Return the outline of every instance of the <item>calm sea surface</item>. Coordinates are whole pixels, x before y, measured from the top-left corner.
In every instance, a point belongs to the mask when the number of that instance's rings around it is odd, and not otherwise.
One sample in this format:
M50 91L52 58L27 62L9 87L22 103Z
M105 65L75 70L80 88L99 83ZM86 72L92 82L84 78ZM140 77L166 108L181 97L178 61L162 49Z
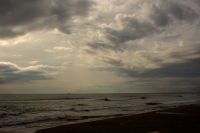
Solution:
M38 94L10 95L0 95L0 133L27 133L32 131L36 129L77 122L88 120L92 120L113 117L132 114L141 113L175 106L188 104L195 103L200 103L200 94L191 94L187 93L181 94L135 94L129 93L131 94Z

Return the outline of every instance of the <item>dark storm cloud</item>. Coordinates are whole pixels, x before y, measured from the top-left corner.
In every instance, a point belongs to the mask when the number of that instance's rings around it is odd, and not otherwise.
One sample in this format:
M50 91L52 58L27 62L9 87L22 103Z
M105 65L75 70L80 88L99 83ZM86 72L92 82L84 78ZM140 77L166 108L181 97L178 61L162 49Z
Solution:
M111 42L116 45L120 45L120 44L131 40L135 40L141 38L142 38L148 35L148 33L149 33L155 29L155 27L151 24L149 22L141 21L133 17L130 17L128 16L121 19L120 18L120 22L123 28L120 30L110 28L106 28L104 33L106 38L107 39Z
M191 8L190 7L180 3L176 3L172 1L160 0L160 7L166 12L171 15L175 18L179 20L186 20L192 22L197 18L198 18L198 14Z
M188 62L178 63L172 63L164 64L159 68L152 69L144 71L145 72L140 73L133 69L122 68L118 69L118 73L125 76L140 78L165 78L174 77L185 78L200 77L200 72L199 68L200 64L200 58L196 59L191 59L186 61Z
M157 7L158 6L153 5L152 8L152 9L149 16L153 21L156 26L166 26L169 22L169 20L167 19L169 19L166 13Z
M10 63L0 62L0 84L17 83L21 83L30 82L38 80L49 80L53 79L48 73L46 70L52 71L53 69L54 68L49 68L46 66L39 66L27 68L21 68L14 64ZM45 72L44 70L45 68Z
M20 35L22 35L33 30L40 30L46 28L46 29L57 28L63 32L68 34L70 31L67 26L67 22L69 21L71 17L76 16L80 16L82 17L87 16L91 6L95 3L87 0L79 0L75 1L67 0L30 0L32 1L24 0L0 0L0 29L3 30L0 34L0 38L5 38L14 37Z
M46 10L45 5L49 5L46 0L41 1L39 0L34 0L30 1L24 0L16 0L18 1L12 0L0 0L0 14L1 16L0 21L0 25L3 26L16 26L24 24L29 23L47 14L48 10Z

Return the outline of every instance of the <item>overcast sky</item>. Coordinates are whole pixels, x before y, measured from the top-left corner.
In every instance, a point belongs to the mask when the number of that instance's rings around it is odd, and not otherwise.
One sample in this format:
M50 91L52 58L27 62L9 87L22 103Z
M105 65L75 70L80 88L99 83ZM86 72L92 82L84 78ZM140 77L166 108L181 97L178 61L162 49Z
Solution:
M103 93L131 92L134 93L165 92L200 92L200 0L98 0L0 0L0 93Z

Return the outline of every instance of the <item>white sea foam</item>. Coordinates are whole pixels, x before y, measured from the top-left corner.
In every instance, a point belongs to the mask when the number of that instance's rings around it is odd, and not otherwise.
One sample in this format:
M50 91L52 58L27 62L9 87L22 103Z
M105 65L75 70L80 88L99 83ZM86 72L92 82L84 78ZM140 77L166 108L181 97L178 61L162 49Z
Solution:
M186 97L195 97L198 96L193 94L187 95L189 94L184 94L179 96Z
M189 100L184 100L174 101L170 101L164 102L162 103L168 105L179 104L183 104L192 103L200 101L200 99L193 99Z
M125 108L132 107L141 106L145 104L139 104L141 105L135 104L127 104L125 105L119 105L107 106L92 108L72 108L71 111L81 112L82 111L89 111L102 110L116 108Z
M62 119L66 117L66 115L64 114L57 114L53 115L45 116L40 116L24 117L19 118L11 117L10 117L6 119L3 120L5 121L0 121L0 127L5 126L9 126L18 125L31 123L40 121L51 120Z

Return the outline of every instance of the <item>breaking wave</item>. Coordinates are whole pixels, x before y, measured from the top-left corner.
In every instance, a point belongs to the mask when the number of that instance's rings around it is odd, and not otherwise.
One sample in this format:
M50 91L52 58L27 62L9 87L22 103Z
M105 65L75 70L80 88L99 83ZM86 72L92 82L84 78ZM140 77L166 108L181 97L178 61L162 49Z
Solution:
M0 121L0 127L7 126L19 125L32 123L35 122L43 121L48 120L64 119L66 116L65 114L54 114L56 115L42 116L38 116L23 118L16 118L10 117L12 118L7 118L6 120L2 121Z

